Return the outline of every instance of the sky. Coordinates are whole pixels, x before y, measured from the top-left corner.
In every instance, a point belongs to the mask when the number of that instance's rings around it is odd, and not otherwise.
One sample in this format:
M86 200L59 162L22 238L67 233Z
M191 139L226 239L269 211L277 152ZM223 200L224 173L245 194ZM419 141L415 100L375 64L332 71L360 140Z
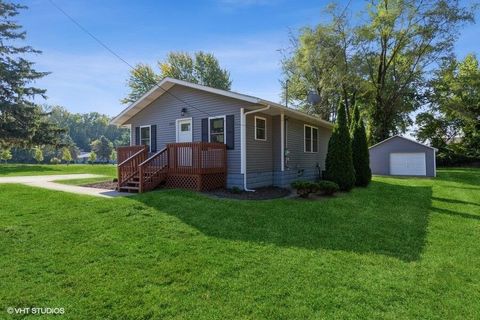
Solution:
M198 1L117 0L52 0L59 6L131 65L146 63L156 67L156 62L164 59L169 51L184 51L192 53L201 50L213 53L224 67L230 71L232 82L232 90L274 101L280 101L281 85L281 51L289 47L289 35L298 31L302 26L313 26L327 19L322 9L331 1L317 0L205 0ZM126 107L119 102L128 94L127 80L130 68L87 35L59 11L47 0L18 0L14 2L28 5L29 9L21 12L17 19L27 32L27 43L44 53L32 57L37 70L52 72L48 76L38 81L36 86L47 89L48 99L37 102L66 107L69 111L81 113L95 111L113 116ZM454 49L461 58L470 52L480 53L479 35L480 29L478 24L465 27ZM352 0L348 8L355 13L363 9L364 1ZM348 0L339 0L338 4L342 9L348 4Z

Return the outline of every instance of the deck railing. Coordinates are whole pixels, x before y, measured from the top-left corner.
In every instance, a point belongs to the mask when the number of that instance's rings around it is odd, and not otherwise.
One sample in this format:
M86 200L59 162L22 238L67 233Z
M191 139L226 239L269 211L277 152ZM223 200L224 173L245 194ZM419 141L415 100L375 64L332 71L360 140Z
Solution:
M165 148L150 157L139 165L139 175L140 179L139 188L139 193L143 192L148 191L153 189L165 179L167 174L168 168L168 153L167 148Z
M128 158L118 164L117 168L118 172L118 186L121 187L131 179L138 174L139 166L144 161L148 158L148 146L142 146L137 152L133 154Z
M167 144L166 148L148 157L148 148L144 146L122 147L117 149L117 153L119 157L118 172L118 186L120 190L123 187L130 189L135 189L134 185L138 185L138 192L144 192L153 189L165 180L169 187L185 188L199 190L206 190L218 187L224 187L226 182L227 162L227 158L226 145L219 143L197 142L189 143L175 143ZM123 161L119 161L128 155Z
M145 149L147 147L142 145L143 146L128 146L118 147L117 150L117 163L119 164L123 162L141 150Z
M204 174L221 173L226 171L227 156L225 144L218 143L198 142L193 142L191 143L177 143L167 144L167 148L169 157L169 167L168 172L178 174Z

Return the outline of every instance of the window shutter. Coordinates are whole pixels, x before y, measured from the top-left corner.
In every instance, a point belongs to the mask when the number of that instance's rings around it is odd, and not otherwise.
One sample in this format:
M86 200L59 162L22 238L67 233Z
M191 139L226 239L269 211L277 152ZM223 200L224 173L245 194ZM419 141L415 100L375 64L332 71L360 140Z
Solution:
M155 125L151 125L151 152L157 152L157 126Z
M208 135L209 137L208 128L208 118L205 118L201 119L202 126L201 129L201 141L204 142L208 142L209 140Z
M140 145L140 127L135 127L135 145L138 145L136 146Z
M226 135L226 141L227 149L231 150L234 149L235 145L234 144L234 132L235 134L234 125L234 115L227 115L226 118L226 131L225 129Z

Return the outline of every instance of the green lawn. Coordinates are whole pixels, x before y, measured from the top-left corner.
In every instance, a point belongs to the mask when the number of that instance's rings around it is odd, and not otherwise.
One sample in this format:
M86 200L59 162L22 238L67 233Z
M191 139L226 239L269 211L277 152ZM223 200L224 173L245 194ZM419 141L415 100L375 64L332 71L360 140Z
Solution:
M87 173L94 174L104 175L112 178L116 176L116 165L111 164L105 165L93 165L75 164L67 165L63 164L55 165L46 165L38 164L40 165L26 164L0 164L0 176L17 176L46 175L75 174Z
M0 319L7 318L6 308L10 306L65 307L64 319L232 319L317 319L321 318L374 319L480 319L480 169L443 169L436 179L404 179L376 177L368 189L356 189L348 195L320 201L285 200L252 201L215 200L192 192L163 190L126 198L104 199L58 192L17 185L0 185Z

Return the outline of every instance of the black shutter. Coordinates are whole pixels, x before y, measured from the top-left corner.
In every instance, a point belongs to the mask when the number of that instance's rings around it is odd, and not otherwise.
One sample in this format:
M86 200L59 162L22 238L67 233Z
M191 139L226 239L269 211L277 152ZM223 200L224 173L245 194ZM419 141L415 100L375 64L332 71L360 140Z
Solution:
M138 145L136 146L140 145L140 127L135 127L135 145Z
M204 142L208 142L209 140L208 135L209 137L208 128L208 118L205 118L201 119L202 126L201 129L201 141Z
M157 126L155 125L151 125L151 152L157 152Z
M234 144L234 131L235 133L234 126L234 115L227 115L226 118L226 141L227 149L231 150L234 149L235 145Z

